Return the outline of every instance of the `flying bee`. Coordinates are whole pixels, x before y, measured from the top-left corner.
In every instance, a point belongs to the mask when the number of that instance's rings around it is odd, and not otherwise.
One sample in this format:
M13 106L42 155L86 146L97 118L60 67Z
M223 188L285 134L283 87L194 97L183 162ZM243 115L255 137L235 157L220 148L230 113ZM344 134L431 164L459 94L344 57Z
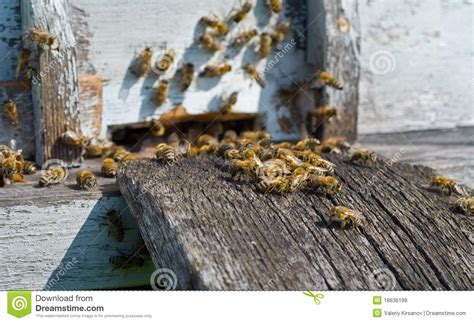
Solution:
M27 175L35 174L37 170L37 166L34 162L28 161L24 161L23 166L23 173Z
M332 120L334 117L337 118L339 117L339 110L334 107L327 105L326 106L315 108L311 113L314 117L320 120Z
M31 56L31 52L29 49L22 47L19 51L18 60L16 70L16 78L20 75L25 75L27 70L27 66L30 60Z
M321 81L325 84L330 86L338 90L342 90L343 88L343 83L335 78L331 73L324 71L318 71L317 74L318 77L320 81Z
M242 6L233 14L232 19L235 23L238 23L246 18L246 17L251 10L252 8L252 3L250 0L246 0Z
M173 51L172 49L167 51L161 59L156 62L155 67L156 70L158 74L163 74L170 69L170 68L174 62L176 54L174 50Z
M251 39L255 37L258 33L256 29L252 29L242 32L235 37L231 44L232 47L240 47L248 43Z
M150 73L152 69L152 65L153 51L150 47L146 47L146 48L138 54L135 65L132 70L132 73L137 77L145 76L146 75Z
M69 130L68 130L61 135L62 142L67 145L69 145L75 147L86 148L90 143L90 139L83 135L84 134L79 134L73 131Z
M267 0L267 6L275 13L279 13L282 11L283 3L282 5L282 0Z
M160 81L157 88L155 88L155 93L153 99L153 101L154 105L158 107L162 105L167 99L169 91L169 81L167 80L160 80Z
M10 99L9 99L4 102L3 108L3 112L6 119L13 125L14 125L18 124L19 120L18 112L17 110L17 106L14 100Z
M229 30L228 26L225 20L223 19L219 19L215 17L202 17L200 21L204 26L214 29L219 36L226 36Z
M260 35L260 43L259 52L261 57L264 58L268 57L272 49L272 38L270 34L265 32Z
M357 149L353 154L350 159L353 163L365 166L370 166L374 165L377 160L377 156L376 153L370 150L361 148L362 149Z
M461 211L467 215L474 215L474 198L466 196L467 197L462 197L455 201L454 204L454 209L457 210Z
M163 161L169 164L175 163L178 162L178 157L177 152L175 148L167 144L162 143L157 146L156 149L155 155L158 160Z
M157 120L156 119L153 123L153 128L152 126L151 132L152 136L157 137L161 137L165 134L166 130L166 128L161 121Z
M97 181L94 175L89 171L83 170L84 171L79 171L76 176L76 182L80 189L85 190L89 190L93 189L97 187Z
M287 178L280 176L281 177L271 178L266 178L257 183L257 187L260 191L266 194L269 193L276 192L274 193L284 194L288 191L289 182Z
M465 196L466 194L465 190L464 190L453 180L443 176L435 176L432 180L430 187L433 189L437 190L442 194L452 195L454 193Z
M351 146L347 141L345 137L341 137L335 136L334 137L330 137L325 140L324 141L320 148L321 152L324 153L341 153L345 154L346 153L350 150Z
M342 187L341 183L335 178L331 176L312 176L309 178L308 185L309 187L313 188L318 192L325 195L331 195L339 193L341 191Z
M243 67L243 70L252 78L263 88L265 88L266 84L266 82L258 71L255 65L251 64L248 64Z
M335 222L339 222L342 230L347 226L350 226L351 230L362 224L362 218L363 220L361 213L359 212L343 206L335 206L330 209L330 220Z
M118 168L115 162L112 158L107 158L103 160L103 161L101 169L101 173L106 177L115 177L118 171Z
M293 147L297 150L303 150L307 149L311 150L315 148L316 146L320 144L320 142L318 139L314 138L306 138L301 140Z
M35 27L31 28L30 28L26 34L25 38L27 39L35 42L42 46L47 46L51 49L56 51L59 47L59 43L58 39L54 36L51 35L46 31L41 30Z
M180 88L183 92L187 90L191 84L194 78L194 64L190 63L185 63L182 69L182 73L180 81Z
M227 99L223 100L223 102L220 108L220 112L225 114L230 112L237 102L238 96L238 92L233 92Z
M223 63L213 65L213 64L205 66L203 72L202 70L198 77L220 77L227 73L229 73L232 69L231 65L227 63L223 62Z
M220 50L221 50L222 46L221 45L215 37L209 33L204 33L198 38L198 42L200 46L211 52L216 52Z
M39 185L41 187L45 187L59 184L63 182L67 179L68 174L65 169L66 168L60 167L54 167L50 169L49 169L43 173L41 177L40 176Z
M106 212L106 220L110 236L111 235L118 242L122 242L124 238L125 231L123 225L122 219L120 213L115 210L116 209L112 209Z
M143 267L145 262L145 261L141 256L133 254L127 255L123 254L119 254L119 255L112 256L108 259L114 269L129 269Z
M272 36L272 39L274 43L279 43L283 41L286 37L288 34L290 30L290 23L287 19L283 21L279 22L276 26Z

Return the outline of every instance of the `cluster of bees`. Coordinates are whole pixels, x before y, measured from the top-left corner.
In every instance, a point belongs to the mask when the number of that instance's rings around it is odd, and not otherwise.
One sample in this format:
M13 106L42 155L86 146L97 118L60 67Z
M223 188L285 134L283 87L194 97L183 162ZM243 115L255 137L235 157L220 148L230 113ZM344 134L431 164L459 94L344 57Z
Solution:
M430 184L430 188L437 191L443 195L447 195L455 197L452 203L453 205L452 209L463 213L467 215L474 215L474 197L470 196L466 189L457 183L455 181L444 176L435 176L432 180Z
M26 182L25 175L30 175L36 173L37 169L36 164L33 162L25 160L23 154L21 150L16 149L16 144L13 139L9 145L0 144L0 187L4 187L8 184L16 182L22 183Z

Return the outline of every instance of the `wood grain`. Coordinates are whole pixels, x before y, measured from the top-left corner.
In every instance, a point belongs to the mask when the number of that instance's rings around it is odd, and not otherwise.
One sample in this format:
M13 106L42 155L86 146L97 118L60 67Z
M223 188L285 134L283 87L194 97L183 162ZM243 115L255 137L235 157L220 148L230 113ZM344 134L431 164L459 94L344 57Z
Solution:
M328 156L336 165L336 174L343 182L343 193L330 199L303 192L282 197L271 195L264 196L256 191L254 186L231 179L219 160L197 159L185 159L177 165L166 166L154 160L146 160L129 163L118 176L118 184L137 222L157 268L167 267L173 270L178 277L178 289L241 290L355 290L382 289L425 290L471 290L473 285L469 259L472 247L472 220L463 215L451 213L448 199L425 189L434 171L426 167L401 164L390 165L385 161L378 162L374 168L355 167L340 157ZM347 206L362 212L365 218L362 227L355 231L340 231L331 225L328 218L329 208L338 204Z
M91 138L99 137L101 135L102 117L103 108L102 103L102 93L103 91L102 78L96 75L94 76L79 76L79 112L81 128L81 132L85 135Z

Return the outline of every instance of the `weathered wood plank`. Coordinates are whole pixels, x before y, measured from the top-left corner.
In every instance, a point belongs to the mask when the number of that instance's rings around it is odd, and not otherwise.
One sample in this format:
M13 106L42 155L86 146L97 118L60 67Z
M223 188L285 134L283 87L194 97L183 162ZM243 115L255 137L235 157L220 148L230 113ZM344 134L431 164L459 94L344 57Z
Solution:
M83 134L91 138L99 137L101 135L102 117L103 108L102 107L102 94L103 90L102 79L100 76L79 76L79 111L81 130Z
M36 143L36 161L40 164L51 158L59 158L70 164L79 164L80 149L67 146L60 139L61 134L68 130L80 132L79 105L79 94L78 77L76 69L75 41L73 36L67 11L67 3L63 0L28 0L21 3L22 24L24 30L35 27L45 31L56 37L59 42L59 50L46 49L31 42L28 43L35 51L32 60L36 70L33 76L32 89L33 106L35 115Z
M336 175L343 181L344 187L341 194L330 199L303 192L282 197L258 194L253 186L235 182L222 169L222 162L203 159L186 159L177 165L165 166L152 159L129 163L118 177L118 184L137 222L157 268L164 267L172 269L177 275L179 289L258 290L264 289L291 290L312 289L316 290L417 289L472 289L473 285L469 259L472 246L468 239L473 237L468 217L451 213L448 200L423 188L434 173L430 168L400 164L390 165L382 160L374 168L354 167L339 157L328 156L337 166ZM337 204L346 205L362 212L365 217L363 226L355 231L339 231L330 225L328 217L329 208Z

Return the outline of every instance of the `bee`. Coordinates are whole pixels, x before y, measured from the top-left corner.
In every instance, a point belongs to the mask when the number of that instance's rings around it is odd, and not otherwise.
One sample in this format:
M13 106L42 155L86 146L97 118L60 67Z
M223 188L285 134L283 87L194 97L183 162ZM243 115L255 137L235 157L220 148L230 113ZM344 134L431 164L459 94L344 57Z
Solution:
M49 169L43 173L44 174L40 177L39 184L40 187L45 187L59 184L63 182L67 179L68 174L65 169L66 168L60 167L54 167L50 169Z
M377 160L377 156L375 152L365 149L362 148L355 151L351 157L351 162L365 166L370 166L374 165Z
M115 163L114 159L110 158L107 158L103 160L103 161L101 169L102 174L106 177L115 177L118 171L118 168L116 164Z
M121 146L116 146L112 151L111 156L114 160L115 161L120 163L124 163L131 160L135 160L136 159L134 155L123 147Z
M18 60L16 70L16 78L20 75L24 75L26 72L28 63L29 63L31 56L31 52L29 49L22 47L19 51Z
M242 157L240 153L237 149L230 149L226 151L225 150L224 156L226 160L228 160L241 159Z
M257 70L256 66L252 64L248 64L243 67L243 68L245 72L249 75L263 88L265 88L266 84L266 82L263 78L262 76Z
M85 190L90 190L97 187L97 181L94 175L89 171L83 170L84 171L79 171L76 176L76 182L80 189Z
M6 119L13 125L14 125L18 124L19 120L18 112L17 110L17 106L14 100L10 99L9 99L4 102L3 108L3 112Z
M54 36L51 35L46 31L41 30L35 27L31 28L30 28L26 34L26 39L33 41L37 43L42 46L47 46L51 49L56 51L59 47L59 43L58 39Z
M280 13L282 10L282 5L283 7L282 0L267 0L267 6L275 13Z
M283 194L287 192L289 184L289 182L287 178L280 176L281 177L271 178L266 178L257 183L257 187L261 192L265 193L265 194L274 192L276 193Z
M256 29L252 29L242 32L235 37L231 44L231 47L240 47L248 43L251 39L255 37L258 33Z
M220 108L220 112L225 114L231 112L232 109L237 102L238 96L238 92L233 92L228 98L224 100Z
M282 159L293 169L295 169L301 166L303 162L298 158L294 156L291 150L282 148L277 149L277 157Z
M218 146L216 143L211 143L213 144L204 145L199 147L198 150L198 155L210 155L214 153L217 150Z
M316 191L325 195L331 195L339 193L341 191L342 187L341 183L335 178L331 176L311 176L308 182L308 185L312 188L316 189Z
M218 77L222 76L227 73L229 73L232 69L231 65L227 63L224 62L219 64L213 65L209 65L205 66L204 70L199 74L199 77Z
M154 105L158 107L162 105L167 99L169 90L169 81L167 80L161 80L159 83L157 88L155 88L155 94L153 100Z
M341 137L335 136L334 137L330 137L326 139L320 147L319 150L323 153L341 153L345 154L346 153L350 150L351 146L347 141L345 137Z
M202 17L200 21L204 26L209 27L215 30L219 36L226 36L229 30L228 26L225 20L212 17Z
M322 119L329 120L330 120L335 117L337 118L339 115L338 109L334 107L327 105L325 106L314 109L311 113L315 118L322 120Z
M320 176L324 176L328 171L327 169L320 167L315 166L310 163L304 162L306 163L301 164L301 166L300 167L305 169L310 175Z
M270 34L265 32L261 34L260 39L260 45L259 52L261 57L263 58L268 57L272 49L272 38Z
M182 73L180 83L180 88L183 92L187 90L191 84L194 78L194 64L190 63L186 63L183 67L182 69Z
M338 90L342 90L343 89L343 85L341 81L337 80L331 73L324 71L318 71L317 75L320 80L325 84L330 86Z
M104 149L103 145L95 143L94 144L90 143L85 149L85 156L89 158L93 158L100 157L104 154Z
M12 180L11 179L13 178L14 174L20 174L22 171L23 167L23 163L15 158L14 156L9 156L11 157L0 159L1 162L0 167L0 172L4 178Z
M248 0L233 14L232 20L236 23L238 23L246 18L246 17L251 10L252 8L252 2Z
M308 171L302 167L297 167L292 173L289 177L289 185L288 190L291 192L295 192L299 190L305 186L308 179L309 175Z
M233 141L237 140L237 133L233 130L226 130L224 133L223 138L224 140L228 140Z
M155 65L156 71L157 69L158 74L163 74L170 69L170 68L174 62L175 58L176 55L174 50L168 50L164 55Z
M121 242L123 241L125 232L121 216L115 209L112 209L106 212L106 219L109 232L112 236L117 242Z
M242 160L238 159L232 159L227 162L227 164L230 169L232 173L232 177L234 178L238 177L240 179L241 175L246 175L250 177L252 177L255 172L256 166L255 161L251 159Z
M196 143L198 147L205 146L203 145L217 144L217 141L215 137L211 135L207 134L202 134L197 138Z
M462 197L455 201L454 204L454 209L457 210L461 211L467 215L474 215L474 198L466 196L467 197Z
M235 144L231 142L227 142L223 140L217 145L216 154L219 158L220 157L224 156L226 152L230 150L235 149L236 145Z
M220 50L221 50L222 46L221 45L215 37L208 33L204 33L199 37L198 42L200 46L211 52L216 52Z
M272 39L274 43L279 43L283 41L286 37L288 34L290 30L290 23L287 19L283 21L279 22L276 26L272 36Z
M35 174L37 170L37 166L34 162L28 161L24 161L23 166L23 173L27 175Z
M316 157L316 158L310 160L310 161L313 165L314 166L322 168L327 170L328 173L334 173L335 166L336 165L322 158L320 158Z
M127 255L122 254L118 255L112 256L108 259L114 269L129 269L143 267L145 262L145 261L141 256L133 254Z
M153 51L150 47L146 47L145 49L138 54L134 68L132 69L132 73L137 77L145 76L146 75L150 73L152 69L152 65Z
M240 135L241 138L244 139L248 139L252 141L256 141L264 139L269 139L271 138L269 133L265 131L243 131Z
M350 226L351 230L358 226L362 224L362 216L360 212L351 209L343 206L335 206L330 209L330 220L336 222L340 222L341 229L343 229L347 226Z
M431 184L431 188L437 190L442 194L452 195L454 193L462 195L466 195L466 192L453 180L443 176L435 176L432 180Z
M78 134L74 131L68 130L61 135L62 142L67 145L73 146L74 147L78 147L85 148L90 145L90 139L85 136L82 134Z
M157 120L155 120L151 129L151 132L152 136L157 137L162 137L165 133L166 132L166 128L161 121Z
M21 174L15 173L12 177L11 181L14 183L25 183L26 181L25 177Z
M297 150L303 150L308 149L312 150L313 149L318 145L320 144L320 141L318 139L314 138L306 138L301 140L293 147Z
M161 161L165 161L166 163L170 164L178 162L178 157L177 152L175 148L167 144L162 143L157 146L156 149L155 155L157 159Z

